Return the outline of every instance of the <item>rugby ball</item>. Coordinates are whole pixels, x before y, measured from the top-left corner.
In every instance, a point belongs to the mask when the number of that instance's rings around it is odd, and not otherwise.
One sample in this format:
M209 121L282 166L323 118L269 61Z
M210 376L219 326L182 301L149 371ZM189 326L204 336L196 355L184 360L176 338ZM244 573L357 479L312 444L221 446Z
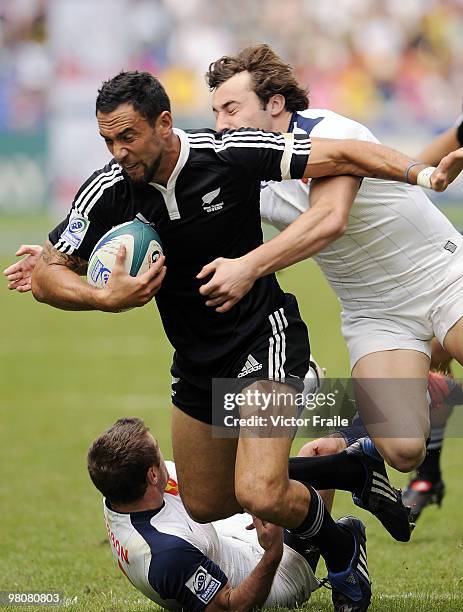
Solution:
M87 282L92 286L103 288L108 281L116 261L116 257L120 246L124 245L126 249L125 269L128 274L135 277L145 272L163 254L161 241L159 235L149 224L138 219L133 220L114 227L105 234L95 246L90 256L87 271Z

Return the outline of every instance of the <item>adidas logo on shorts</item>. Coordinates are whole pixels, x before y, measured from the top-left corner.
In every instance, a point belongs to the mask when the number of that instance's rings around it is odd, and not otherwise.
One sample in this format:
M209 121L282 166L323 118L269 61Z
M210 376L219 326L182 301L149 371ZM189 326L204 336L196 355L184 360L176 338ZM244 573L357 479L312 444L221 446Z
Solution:
M262 369L262 364L257 361L253 356L249 354L246 360L246 362L242 369L238 375L238 378L242 377Z

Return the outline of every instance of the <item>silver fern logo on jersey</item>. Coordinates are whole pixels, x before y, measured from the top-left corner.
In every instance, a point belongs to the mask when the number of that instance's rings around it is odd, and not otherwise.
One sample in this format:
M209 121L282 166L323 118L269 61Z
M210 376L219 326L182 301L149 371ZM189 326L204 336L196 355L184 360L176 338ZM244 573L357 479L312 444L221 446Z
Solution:
M213 203L218 197L220 193L221 188L220 187L210 192L209 192L202 197L202 205L205 212L209 213L217 211L222 209L224 205L223 201L217 203Z

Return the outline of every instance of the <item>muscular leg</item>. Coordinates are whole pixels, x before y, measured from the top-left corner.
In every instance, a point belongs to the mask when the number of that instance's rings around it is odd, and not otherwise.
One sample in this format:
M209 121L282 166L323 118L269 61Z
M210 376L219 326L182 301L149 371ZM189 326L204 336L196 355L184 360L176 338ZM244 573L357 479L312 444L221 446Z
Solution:
M393 350L373 353L361 358L355 365L352 372L355 383L356 398L360 416L378 450L389 465L402 472L410 472L423 461L425 454L425 443L429 430L429 408L426 396L427 379L429 368L429 358L423 353L412 350Z
M452 357L442 346L437 339L438 338L433 338L431 344L431 362L430 367L432 371L440 372L444 374L450 375L452 371L451 366Z
M264 424L241 426L237 450L235 470L235 488L237 500L246 510L264 520L290 528L299 526L305 518L310 499L309 489L299 482L290 480L288 474L288 459L295 432L295 427L272 424L272 417L290 419L297 415L297 408L294 401L295 389L289 386L271 381L260 381L248 386L245 393L254 394L260 398L271 397L287 397L287 400L277 403L273 401L263 410L261 402L256 401L240 407L240 416L249 422L257 417L264 418Z
M212 427L191 417L174 406L172 418L172 444L177 473L179 488L185 506L192 518L199 522L208 522L228 517L242 510L235 497L234 488L235 459L237 444L237 439L221 439L212 437Z
M447 333L444 339L443 345L446 351L453 357L458 360L458 362L463 366L463 317L457 321L457 322Z

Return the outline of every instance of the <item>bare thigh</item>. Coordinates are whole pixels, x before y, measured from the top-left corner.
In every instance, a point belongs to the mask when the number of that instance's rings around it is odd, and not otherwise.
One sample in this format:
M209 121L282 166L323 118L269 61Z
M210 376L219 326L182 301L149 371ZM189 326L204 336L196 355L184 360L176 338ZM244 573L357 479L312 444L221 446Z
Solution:
M451 328L447 333L444 339L444 343L443 344L446 351L453 357L458 360L458 362L463 366L463 318L460 318Z
M305 518L310 498L309 490L301 483L288 479L288 459L295 431L294 425L275 425L266 424L261 428L257 426L241 426L236 459L235 474L235 488L237 499L243 507L260 518L289 528L299 526ZM240 411L241 417L248 417L253 413L260 416L265 415L267 423L271 423L270 414L275 417L294 418L297 413L297 408L293 402L288 405L271 405L263 412L255 412L253 407L242 407ZM295 391L289 386L271 381L266 381L251 385L248 389L266 392L272 390L286 396L294 396Z
M418 351L401 349L372 353L365 356L356 363L352 372L355 388L355 394L359 412L368 431L378 449L389 464L402 471L409 471L418 465L424 457L424 444L429 432L429 408L426 396L427 380L429 369L429 357Z
M222 439L213 437L211 426L193 418L174 406L172 418L172 443L180 494L187 510L194 519L200 522L207 522L224 518L241 511L234 492L235 474L235 463L237 444L237 439Z

